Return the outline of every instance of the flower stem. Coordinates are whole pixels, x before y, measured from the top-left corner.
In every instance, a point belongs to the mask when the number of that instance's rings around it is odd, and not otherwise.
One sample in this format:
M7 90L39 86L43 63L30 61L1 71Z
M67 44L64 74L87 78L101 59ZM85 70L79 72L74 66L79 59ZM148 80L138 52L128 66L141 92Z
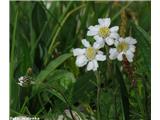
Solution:
M101 86L100 75L98 71L95 71L95 75L97 80L97 120L100 120L100 96Z

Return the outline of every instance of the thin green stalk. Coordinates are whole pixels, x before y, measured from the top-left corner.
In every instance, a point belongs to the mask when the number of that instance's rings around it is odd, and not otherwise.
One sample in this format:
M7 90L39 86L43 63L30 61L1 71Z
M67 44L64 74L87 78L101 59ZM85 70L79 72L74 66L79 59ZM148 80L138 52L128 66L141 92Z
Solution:
M35 50L41 38L44 33L46 28L47 28L48 22L46 22L43 27L42 30L39 35L35 42L32 44L31 53L31 54L33 57L32 56L33 60L35 55Z
M11 43L12 41L11 48L11 52L10 56L11 54L10 59L10 95L11 97L9 98L14 100L14 103L10 103L12 104L10 105L14 104L13 105L12 109L13 107L15 110L19 108L18 103L18 97L15 97L19 95L18 94L19 90L18 89L15 85L16 84L14 80L14 67L15 69L14 62L15 51L16 41L16 33L17 27L18 15L19 15L18 11L16 11L16 15L14 20L13 29L12 39Z
M100 98L101 84L100 75L98 71L95 71L95 75L97 80L97 120L101 120L100 117Z

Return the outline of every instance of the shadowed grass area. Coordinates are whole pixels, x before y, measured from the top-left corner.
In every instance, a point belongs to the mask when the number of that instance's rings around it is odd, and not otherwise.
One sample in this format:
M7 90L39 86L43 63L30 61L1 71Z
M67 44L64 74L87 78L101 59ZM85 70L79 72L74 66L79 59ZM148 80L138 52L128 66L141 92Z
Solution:
M106 46L103 50L107 56L107 60L103 62L99 63L100 84L101 90L99 102L100 106L99 111L100 120L149 120L150 118L151 95L150 86L150 78L151 66L150 62L151 42L150 36L151 32L150 24L151 20L151 2L140 2L100 1L60 1L44 2L40 1L34 2L23 2L10 1L10 117L23 116L38 117L42 119L52 120L56 120L60 114L66 116L66 109L73 120L77 120L75 113L83 120L91 120L94 118L97 120L97 105L96 101L97 93L96 77L93 71L88 72L85 68L78 68L75 64L76 59L72 54L72 49L82 47L81 41L84 37L92 43L95 41L92 38L87 36L87 31L89 26L98 24L98 18L102 18L111 17L111 26L119 25L119 34L124 37L127 36L133 36L137 41L136 50L134 60L130 65L116 60L112 61L108 58L108 49ZM19 76L30 76L32 80L33 84L27 87L22 87L17 84Z

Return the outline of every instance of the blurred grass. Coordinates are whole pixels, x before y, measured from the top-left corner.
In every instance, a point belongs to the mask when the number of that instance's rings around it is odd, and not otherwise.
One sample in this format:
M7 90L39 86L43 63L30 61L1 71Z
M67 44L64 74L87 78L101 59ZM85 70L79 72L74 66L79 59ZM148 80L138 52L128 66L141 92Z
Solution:
M54 120L60 114L64 114L64 109L74 109L83 118L85 115L90 120L92 116L96 116L96 81L93 72L87 72L82 68L77 68L75 65L75 58L72 57L70 53L72 48L81 47L81 39L86 38L93 42L91 38L86 36L88 26L97 24L98 18L110 17L112 21L111 25L122 25L123 20L121 16L125 10L125 25L119 29L125 32L125 36L131 35L138 40L134 61L131 65L134 69L133 78L130 78L128 74L121 69L122 65L120 62L107 60L106 62L100 64L100 69L102 93L100 98L101 118L103 120L150 120L150 76L151 66L150 61L151 43L150 34L151 10L150 1L146 2L142 1L138 2L132 1L133 2L108 1L92 1L88 2L84 1L76 1L78 2L70 1L56 1L52 2L51 6L48 10L43 2L10 1L10 116L25 115L40 117L42 119L49 119ZM18 77L25 75L31 66L33 72L32 75L33 79L37 84L31 86L26 88L20 88L17 84ZM137 81L137 87L132 87L131 84L132 79Z

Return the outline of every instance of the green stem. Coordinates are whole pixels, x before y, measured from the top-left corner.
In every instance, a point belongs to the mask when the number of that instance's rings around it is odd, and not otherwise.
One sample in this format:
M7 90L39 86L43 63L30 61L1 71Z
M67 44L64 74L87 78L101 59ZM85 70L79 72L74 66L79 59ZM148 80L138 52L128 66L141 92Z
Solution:
M95 75L97 80L97 120L100 120L100 96L101 86L100 75L98 71L95 71Z

